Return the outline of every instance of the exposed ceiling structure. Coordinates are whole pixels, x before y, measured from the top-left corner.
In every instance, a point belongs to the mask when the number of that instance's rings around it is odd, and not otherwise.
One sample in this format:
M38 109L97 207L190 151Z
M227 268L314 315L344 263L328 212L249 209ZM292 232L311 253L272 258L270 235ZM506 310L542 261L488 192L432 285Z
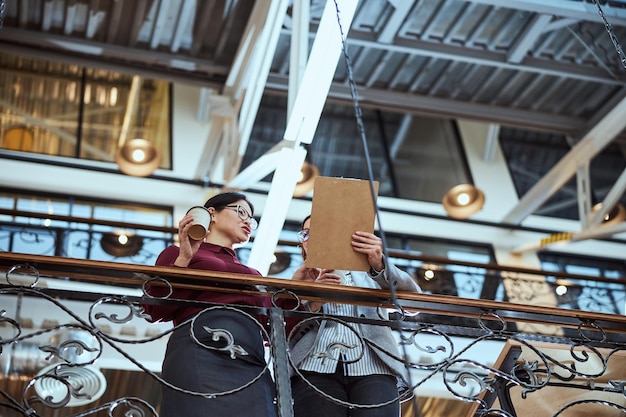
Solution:
M414 116L473 120L493 123L495 133L501 127L563 135L571 142L571 150L556 162L538 153L524 155L529 172L545 172L521 198L518 204L497 222L520 224L574 176L580 185L575 196L582 214L580 239L626 232L624 223L597 230L605 211L591 213L588 180L590 161L609 144L624 145L623 131L626 126L626 57L617 50L626 44L626 4L620 1L602 2L602 11L610 27L609 31L593 0L336 0L353 71L351 75L344 65L334 1L244 0L1 0L7 2L0 26L0 48L1 52L109 69L198 86L201 90L196 118L213 121L206 142L198 145L202 156L191 181L205 179L244 189L275 171L271 207L287 208L295 182L295 174L307 156L306 145L313 141L318 118L326 101L344 108L349 116L353 105L351 78L355 82L361 107ZM248 166L243 165L244 156L256 139L251 134L263 96L287 97L285 109L286 129L274 129L275 146ZM626 174L618 174L618 180L603 194L606 211L624 198ZM279 229L259 229L258 239L275 240ZM332 163L344 167L354 155L338 153ZM406 146L420 146L416 138L401 137ZM270 259L266 253L251 253L251 257ZM275 223L280 224L285 212L276 212ZM484 146L491 150L498 135ZM271 245L254 250L273 251Z
M410 114L480 120L504 126L564 134L579 145L527 194L503 221L519 223L542 204L558 188L621 133L623 126L620 103L626 95L625 72L617 48L626 31L626 7L620 2L604 2L601 15L593 0L507 1L505 8L498 0L432 0L346 1L336 2L346 40L361 106ZM321 100L326 101L325 88L319 88L321 74L330 74L332 81L328 88L328 99L351 107L350 75L339 58L335 2L329 2L332 21L324 17L326 0L297 3L286 1L139 1L135 2L7 0L0 38L3 52L60 60L199 85L204 88L198 107L198 118L222 119L210 133L196 176L243 186L258 178L237 174L250 139L250 134L262 94L289 93L289 106L297 108L297 90L306 88L306 66L314 73ZM293 140L289 134L315 128L315 119L308 125L293 122L286 132L276 132L278 138ZM232 116L237 120L237 129L228 129ZM276 162L267 164L262 171L273 171ZM616 202L623 193L623 186L614 192ZM314 39L318 39L320 59L315 54ZM613 44L608 27L615 34ZM304 109L311 114L311 103Z

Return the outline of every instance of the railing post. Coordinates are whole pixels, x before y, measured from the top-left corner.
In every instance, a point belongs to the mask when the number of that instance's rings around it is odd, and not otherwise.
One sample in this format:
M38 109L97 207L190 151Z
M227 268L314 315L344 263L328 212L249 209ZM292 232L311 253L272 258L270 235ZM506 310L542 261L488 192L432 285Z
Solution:
M290 381L288 356L287 349L286 334L283 310L273 306L270 310L271 351L273 356L274 374L276 389L278 413L279 417L293 417L292 395Z

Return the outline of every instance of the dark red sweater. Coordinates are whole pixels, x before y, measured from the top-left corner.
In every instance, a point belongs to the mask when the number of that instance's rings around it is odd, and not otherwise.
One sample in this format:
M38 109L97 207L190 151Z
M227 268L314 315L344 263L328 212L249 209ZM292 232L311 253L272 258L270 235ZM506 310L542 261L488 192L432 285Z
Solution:
M208 243L203 242L187 267L191 269L245 274L261 276L260 272L241 263L232 249ZM169 298L197 301L203 301L222 304L235 304L265 307L272 307L271 298L267 296L230 293L207 290L202 291L183 289L173 289L173 292ZM163 322L172 321L175 326L202 310L202 308L194 307L142 304L145 312L151 316L153 322ZM169 246L159 255L156 262L156 266L175 266L174 263L179 253L179 246ZM149 285L147 290L148 294L157 297L165 296L169 291L168 287ZM290 309L295 306L295 301L290 299L279 299L275 302L283 308ZM261 323L265 323L266 317L258 317Z

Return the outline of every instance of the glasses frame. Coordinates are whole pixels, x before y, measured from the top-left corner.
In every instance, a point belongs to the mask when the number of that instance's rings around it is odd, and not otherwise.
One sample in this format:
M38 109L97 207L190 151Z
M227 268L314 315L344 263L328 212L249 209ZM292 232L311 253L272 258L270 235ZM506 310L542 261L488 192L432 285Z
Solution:
M239 218L243 221L247 221L251 229L252 230L256 230L258 226L257 220L248 212L244 206L237 204L239 205L227 205L223 207L226 208L235 209Z
M302 243L307 242L309 238L310 230L308 229L303 229L298 232L297 232L296 236L299 242Z

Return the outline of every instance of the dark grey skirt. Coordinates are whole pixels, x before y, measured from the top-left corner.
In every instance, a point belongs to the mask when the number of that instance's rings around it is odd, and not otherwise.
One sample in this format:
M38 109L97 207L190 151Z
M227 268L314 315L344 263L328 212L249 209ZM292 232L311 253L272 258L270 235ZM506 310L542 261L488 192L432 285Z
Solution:
M223 351L208 349L195 342L190 335L191 325L186 325L176 330L169 339L162 369L162 377L170 384L192 393L183 392L164 386L162 390L162 402L159 415L163 417L204 417L209 416L266 417L276 417L275 387L269 371L262 372L265 366L263 338L258 325L242 314L234 311L213 310L208 312L201 313L193 325L196 337L202 344L223 348L228 344L223 336L218 341L213 340L214 330L225 329L232 335L234 344L233 349ZM247 384L261 374L260 379L242 390L226 395L212 395L234 390Z

